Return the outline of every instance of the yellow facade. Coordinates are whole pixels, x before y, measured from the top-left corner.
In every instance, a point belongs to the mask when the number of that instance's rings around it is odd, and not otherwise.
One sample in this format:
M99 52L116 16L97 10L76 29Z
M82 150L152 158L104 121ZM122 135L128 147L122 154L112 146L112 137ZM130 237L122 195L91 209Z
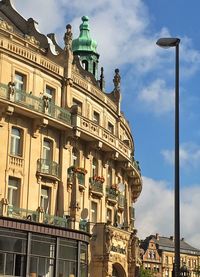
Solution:
M173 277L174 252L174 241L173 237L162 237L157 234L155 236L151 235L141 242L141 248L143 268L152 271L153 275L159 277ZM197 249L191 246L182 239L180 242L180 267L186 266L188 271L189 275L183 275L188 276L195 277L199 276L200 256L200 251Z
M6 0L0 4L0 11L4 11L7 17L15 15L16 27L4 20L0 19L0 135L1 139L0 154L0 188L1 210L0 225L4 232L8 226L11 230L28 230L33 234L41 232L60 239L64 236L69 236L71 240L86 241L88 246L88 258L85 258L88 269L88 273L78 267L77 272L59 273L59 269L56 265L54 271L48 271L49 276L100 276L134 276L139 265L138 240L134 227L134 204L141 192L142 186L140 169L137 162L133 159L134 143L129 125L120 109L120 100L115 99L112 93L107 94L101 90L93 75L83 69L78 60L74 58L71 49L58 50L56 55L52 53L47 38L38 33L33 27L33 23L25 20L10 6L10 2ZM35 271L31 272L31 266L28 259L26 270L26 276L40 276ZM25 30L31 26L29 33L22 36L18 30ZM0 241L0 255L6 255L2 250ZM11 276L17 276L12 272ZM70 232L65 234L66 229Z

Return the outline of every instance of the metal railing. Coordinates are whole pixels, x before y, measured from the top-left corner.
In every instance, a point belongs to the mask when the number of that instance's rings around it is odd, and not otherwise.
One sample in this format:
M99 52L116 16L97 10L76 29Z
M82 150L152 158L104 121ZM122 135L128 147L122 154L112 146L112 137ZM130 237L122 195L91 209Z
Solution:
M37 211L30 210L16 207L12 205L8 205L7 214L8 218L9 217L15 218L22 219L30 221L38 222L39 218L39 215Z
M49 115L53 118L68 124L71 125L71 113L67 109L59 107L53 103L49 102L48 107L49 108L45 109L45 104L43 98L42 100L42 95L39 97L35 96L30 93L26 93L25 91L17 90L19 89L14 89L14 93L13 97L10 96L8 86L4 84L0 84L0 97L11 101L11 97L13 100L12 101L24 107L37 112Z
M45 159L38 159L37 162L37 172L40 172L41 173L50 175L55 176L58 178L60 178L60 168L58 163L56 162Z
M69 222L70 220L64 217L55 216L47 214L44 214L44 218L43 223L48 224L50 224L56 226L62 227L69 228Z
M103 183L101 181L95 180L91 177L89 178L90 186L91 190L95 192L102 193L103 193Z
M113 188L107 187L106 190L106 195L108 198L109 199L116 200L117 202L118 191L117 190Z

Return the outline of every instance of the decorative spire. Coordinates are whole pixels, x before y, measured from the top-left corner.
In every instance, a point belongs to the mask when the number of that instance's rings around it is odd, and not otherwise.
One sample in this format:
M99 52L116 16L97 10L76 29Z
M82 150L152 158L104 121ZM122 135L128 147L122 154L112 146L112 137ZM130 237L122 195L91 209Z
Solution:
M100 84L100 88L103 92L105 88L104 72L104 70L102 66L101 68L101 72L99 84Z
M82 19L82 23L80 26L80 34L78 38L74 40L73 40L72 44L72 48L73 52L80 51L90 51L96 54L97 42L91 38L89 24L89 17L87 16L83 16Z
M115 75L113 80L114 86L114 90L116 91L120 91L120 84L121 78L119 74L119 69L115 69Z
M65 46L64 50L72 50L72 40L73 36L72 32L72 28L70 24L66 25L66 31L64 37Z
M84 69L93 74L97 81L98 75L98 63L99 55L96 51L97 46L97 42L91 38L89 24L89 17L87 16L83 16L82 18L82 22L80 26L80 34L78 38L73 40L72 43L72 50L74 55L78 55L81 63Z

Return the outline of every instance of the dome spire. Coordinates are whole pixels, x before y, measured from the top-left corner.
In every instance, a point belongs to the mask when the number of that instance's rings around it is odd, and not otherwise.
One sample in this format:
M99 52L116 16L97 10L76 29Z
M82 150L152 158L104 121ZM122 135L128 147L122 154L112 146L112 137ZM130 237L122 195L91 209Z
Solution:
M75 55L79 55L81 61L84 68L85 69L90 72L93 73L97 80L98 74L98 61L99 55L96 51L97 46L97 42L91 38L90 32L89 21L89 17L87 16L83 16L82 18L82 22L80 26L80 34L78 38L73 40L72 45L72 50Z

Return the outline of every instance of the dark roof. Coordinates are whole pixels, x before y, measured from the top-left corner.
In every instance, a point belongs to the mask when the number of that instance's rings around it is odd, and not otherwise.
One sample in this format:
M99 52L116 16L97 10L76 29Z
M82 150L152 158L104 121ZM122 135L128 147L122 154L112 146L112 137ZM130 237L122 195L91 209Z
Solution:
M156 244L158 249L168 251L174 251L174 241L173 237L156 236L152 235L148 237L141 243L141 246L145 251L148 247L149 241L152 239L155 243ZM200 255L200 250L190 245L183 239L181 239L180 242L180 251L181 253L185 253L197 255Z

